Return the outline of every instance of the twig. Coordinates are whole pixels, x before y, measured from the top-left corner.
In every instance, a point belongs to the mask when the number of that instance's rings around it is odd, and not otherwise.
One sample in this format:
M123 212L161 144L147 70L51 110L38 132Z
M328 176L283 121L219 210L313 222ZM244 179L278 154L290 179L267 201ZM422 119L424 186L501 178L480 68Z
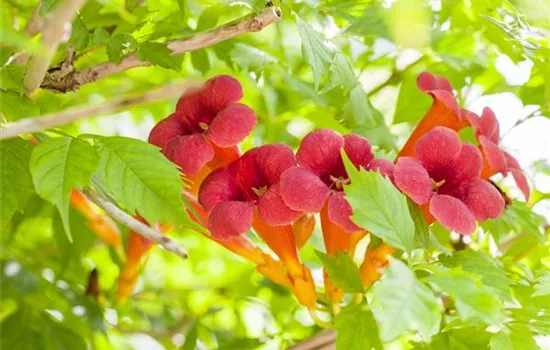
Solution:
M115 112L129 106L149 102L160 99L165 99L179 96L189 90L198 88L203 84L199 82L183 82L152 90L140 95L124 98L106 102L96 105L73 108L40 117L22 119L12 124L0 127L0 139L5 139L12 138L20 134L26 133L37 132L42 130L67 124L72 122L107 113Z
M129 228L138 234L162 247L168 251L175 253L183 259L187 258L187 252L174 241L170 238L162 234L141 222L125 212L109 200L101 196L96 192L90 188L85 188L83 192L88 199L100 207L104 210L117 221Z
M324 350L335 349L335 345L336 333L333 331L324 331L308 339L289 348L288 350Z
M242 34L259 31L269 25L278 21L282 18L282 14L279 8L275 7L268 7L257 14L251 14L211 30L196 34L187 38L170 41L167 46L174 55L196 50L206 47L237 36ZM93 67L87 68L81 71L59 70L49 73L45 78L41 86L42 88L64 92L78 89L82 85L87 84L108 76L133 68L143 66L150 66L150 62L139 60L135 53L127 56L118 64L111 62L105 62Z
M65 0L56 7L53 12L48 15L45 21L42 37L42 41L44 49L41 55L35 55L32 59L26 74L24 84L27 95L35 91L41 84L46 74L52 59L67 30L67 26L76 16L78 11L84 4L87 0Z
M44 19L39 13L41 6L41 2L39 2L34 11L31 17L24 28L24 32L30 37L32 37L42 31L44 24ZM24 53L20 53L14 58L13 63L16 64L26 64L31 56L29 53L25 52Z

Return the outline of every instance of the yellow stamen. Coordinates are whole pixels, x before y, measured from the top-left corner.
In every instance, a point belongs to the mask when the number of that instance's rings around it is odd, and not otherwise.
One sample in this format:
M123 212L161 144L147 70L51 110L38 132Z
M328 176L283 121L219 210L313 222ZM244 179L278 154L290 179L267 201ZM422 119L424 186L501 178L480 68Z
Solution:
M199 127L205 131L207 131L209 128L208 124L207 124L203 122L199 122Z
M267 190L267 186L263 186L258 189L253 187L252 190L258 197L261 197Z

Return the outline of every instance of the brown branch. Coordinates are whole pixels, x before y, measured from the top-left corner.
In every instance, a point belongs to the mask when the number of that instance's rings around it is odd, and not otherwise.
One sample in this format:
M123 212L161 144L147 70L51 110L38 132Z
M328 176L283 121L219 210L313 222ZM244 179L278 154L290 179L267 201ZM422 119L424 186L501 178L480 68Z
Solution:
M24 84L25 90L28 95L35 91L41 84L46 74L51 61L55 54L59 45L66 34L66 27L76 16L79 9L85 4L86 0L65 0L56 7L52 13L48 14L45 20L42 36L42 42L44 49L40 55L35 55L32 59L26 74Z
M287 350L334 350L335 348L336 333L333 331L324 331L317 334L312 337L292 346Z
M268 7L257 14L251 14L211 30L203 32L187 38L170 41L167 45L174 55L192 51L213 45L222 41L227 40L242 34L259 31L269 25L278 21L282 18L282 14L279 8L275 7ZM58 69L47 74L41 86L41 88L64 92L78 89L81 86L114 74L119 73L132 68L152 65L147 61L140 61L135 53L127 56L118 64L111 62L105 62L96 66L77 71Z
M187 253L184 248L180 247L175 241L150 227L125 212L109 200L101 196L96 192L90 188L85 188L83 192L88 199L103 209L112 217L117 221L124 225L143 237L153 242L167 250L179 256L183 259L187 259Z
M110 101L95 105L82 107L76 107L40 117L28 118L0 127L0 139L5 139L12 138L20 134L36 132L70 123L76 121L103 114L115 112L123 109L129 106L139 104L150 102L155 100L164 99L180 96L187 91L199 88L203 84L199 82L184 82L163 87L149 91L143 94Z
M34 11L31 17L24 28L24 32L30 37L32 37L41 32L44 26L44 19L39 13L41 6L41 2L39 2ZM20 53L14 58L13 63L16 64L26 64L31 56L29 53Z

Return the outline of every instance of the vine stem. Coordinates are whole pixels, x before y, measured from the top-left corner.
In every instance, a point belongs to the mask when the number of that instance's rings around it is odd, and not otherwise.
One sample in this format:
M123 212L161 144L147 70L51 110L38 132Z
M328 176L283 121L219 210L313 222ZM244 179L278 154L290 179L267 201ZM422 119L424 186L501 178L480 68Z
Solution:
M42 39L43 49L40 55L33 56L26 74L24 82L25 91L27 95L32 94L41 84L48 70L50 64L56 52L59 45L70 30L70 23L76 16L78 11L86 2L86 0L65 0L56 7L53 12L49 14L45 20L42 35Z
M222 41L230 39L242 34L257 32L270 25L281 20L282 16L282 12L278 7L270 6L257 13L253 13L213 29L185 38L169 41L167 45L174 55L188 52L211 46ZM82 85L90 83L100 79L132 68L151 65L150 62L140 60L135 53L133 53L123 58L119 64L110 61L79 71L75 71L72 67L53 70L45 77L41 85L42 88L64 92L78 89Z
M87 187L82 191L89 200L100 207L117 221L129 228L138 234L162 247L166 250L176 254L183 259L187 259L188 256L186 250L178 245L175 241L152 228L136 219L121 209L115 204L109 200L103 197L91 188Z
M287 350L335 350L335 345L336 333L331 330L329 331L324 331L317 334L312 337L292 346Z
M142 94L114 100L95 105L80 107L76 107L40 117L33 117L20 120L6 126L2 125L0 128L0 139L5 139L12 138L20 134L36 132L51 128L61 126L76 121L99 115L118 111L133 105L151 102L156 100L177 97L183 94L187 91L197 89L202 86L202 82L187 82L177 83L148 91Z

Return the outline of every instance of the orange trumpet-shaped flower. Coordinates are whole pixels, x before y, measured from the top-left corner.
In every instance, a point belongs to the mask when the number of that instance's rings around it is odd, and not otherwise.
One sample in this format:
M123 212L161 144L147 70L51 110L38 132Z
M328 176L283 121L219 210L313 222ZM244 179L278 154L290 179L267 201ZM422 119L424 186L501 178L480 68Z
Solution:
M314 230L315 226L315 218L313 214L309 213L305 213L297 220L292 224L292 228L294 232L296 246L300 249L305 245L311 236Z
M438 126L443 126L451 129L455 131L459 131L468 125L468 121L467 114L462 111L452 92L452 87L448 80L442 77L434 75L430 73L424 72L419 75L417 82L418 87L424 92L432 96L433 100L433 104L426 115L415 128L407 141L399 153L398 157L415 155L415 146L417 141L425 134Z

